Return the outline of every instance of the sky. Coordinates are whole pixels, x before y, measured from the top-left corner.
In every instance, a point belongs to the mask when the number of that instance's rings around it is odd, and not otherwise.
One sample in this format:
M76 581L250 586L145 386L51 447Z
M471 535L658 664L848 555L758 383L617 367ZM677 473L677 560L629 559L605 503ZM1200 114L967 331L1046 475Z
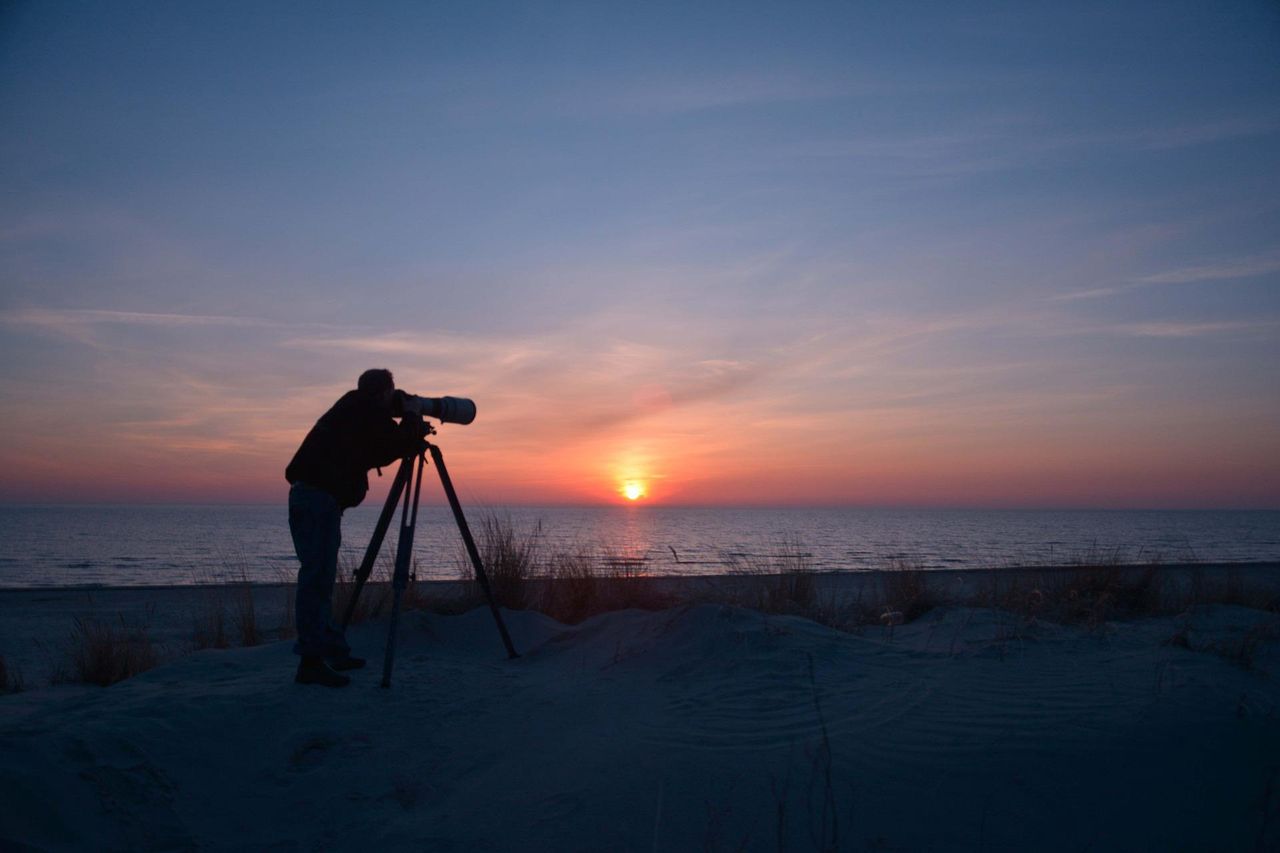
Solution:
M282 503L285 465L310 425L369 367L388 367L411 393L473 397L480 413L472 426L443 426L439 440L463 500L491 504L623 504L628 482L642 503L960 507L1280 508L1280 14L1275 2L1019 2L1003 3L62 3L3 3L0 16L0 502Z

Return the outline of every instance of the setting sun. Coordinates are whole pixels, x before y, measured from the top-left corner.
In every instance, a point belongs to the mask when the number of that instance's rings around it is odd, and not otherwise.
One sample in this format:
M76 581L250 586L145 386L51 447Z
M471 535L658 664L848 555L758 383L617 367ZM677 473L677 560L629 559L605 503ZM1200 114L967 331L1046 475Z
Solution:
M644 484L638 481L628 481L623 485L622 490L623 495L629 500L634 501L646 495L646 488Z

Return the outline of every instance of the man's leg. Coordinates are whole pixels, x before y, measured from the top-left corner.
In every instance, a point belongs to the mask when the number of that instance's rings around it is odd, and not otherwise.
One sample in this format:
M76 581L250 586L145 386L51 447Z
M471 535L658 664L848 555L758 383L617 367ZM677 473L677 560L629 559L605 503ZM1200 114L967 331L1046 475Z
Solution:
M340 528L341 511L335 498L326 492L299 482L291 488L289 503L290 528L296 552L300 562L295 601L295 617L298 635L293 651L304 659L298 674L298 680L341 686L349 680L324 666L323 659L336 653L332 622L332 590L336 577L338 552L341 540Z

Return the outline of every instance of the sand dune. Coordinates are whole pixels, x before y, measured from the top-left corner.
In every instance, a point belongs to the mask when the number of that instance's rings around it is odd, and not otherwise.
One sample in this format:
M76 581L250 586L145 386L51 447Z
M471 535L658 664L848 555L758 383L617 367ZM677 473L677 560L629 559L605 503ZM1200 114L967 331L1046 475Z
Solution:
M807 850L1272 850L1280 840L1280 635L1275 614L1224 606L1200 608L1186 621L1155 619L1084 629L1022 623L1000 610L941 608L908 625L847 635L805 620L706 604L658 612L616 611L569 628L530 611L506 614L522 658L507 662L488 613L405 615L393 688L379 689L377 660L341 692L292 685L288 643L195 654L107 689L63 687L20 694L0 700L0 840L10 847L56 849ZM370 622L354 631L357 648L375 657L386 626Z

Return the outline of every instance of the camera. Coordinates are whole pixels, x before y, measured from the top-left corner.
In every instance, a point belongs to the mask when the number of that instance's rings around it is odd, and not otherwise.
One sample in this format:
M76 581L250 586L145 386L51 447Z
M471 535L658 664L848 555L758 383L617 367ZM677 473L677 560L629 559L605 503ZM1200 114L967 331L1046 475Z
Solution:
M444 423L470 424L476 416L476 407L474 401L464 398L447 396L436 398L416 396L396 389L392 403L393 415L403 417L406 413L435 418Z

